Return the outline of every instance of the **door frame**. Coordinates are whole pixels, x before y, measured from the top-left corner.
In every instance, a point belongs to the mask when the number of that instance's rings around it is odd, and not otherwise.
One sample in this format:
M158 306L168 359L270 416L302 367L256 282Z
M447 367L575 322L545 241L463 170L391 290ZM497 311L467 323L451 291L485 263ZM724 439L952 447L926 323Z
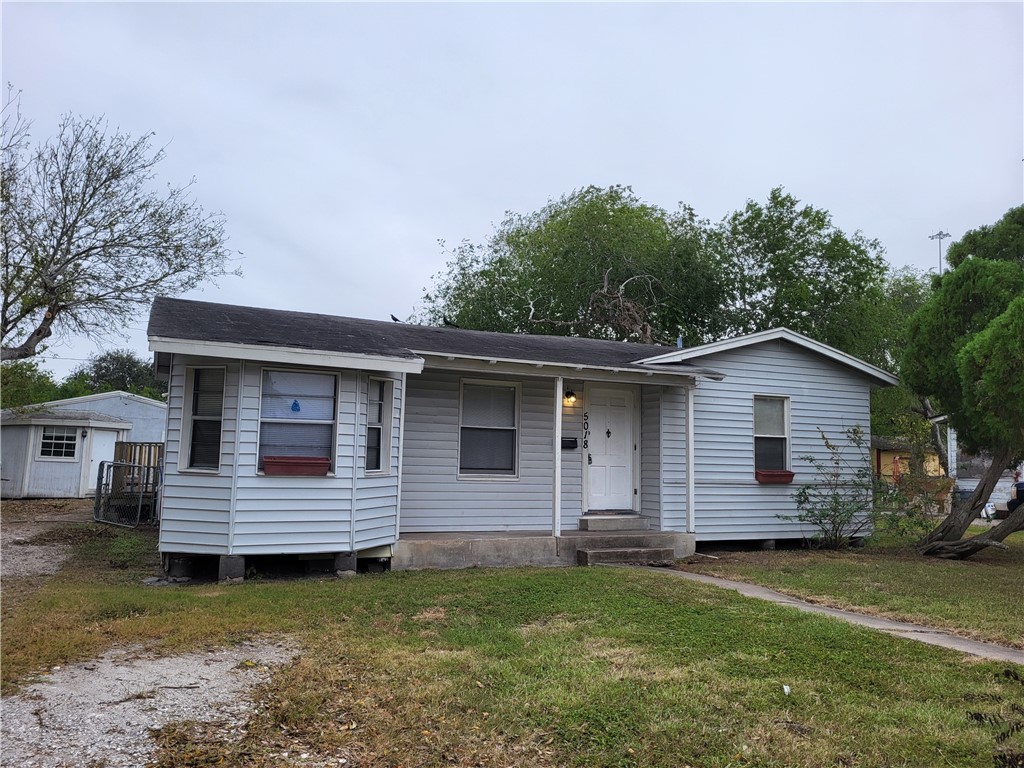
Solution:
M640 455L641 437L640 433L641 417L641 386L637 384L608 383L597 381L585 381L583 389L583 423L586 423L589 412L591 395L594 390L613 390L627 393L630 397L632 405L631 426L634 447L631 467L633 492L630 510L637 513L640 511ZM589 494L589 472L588 449L584 447L582 451L582 515L591 513ZM582 446L586 446L589 433L584 429ZM596 514L607 510L594 510Z

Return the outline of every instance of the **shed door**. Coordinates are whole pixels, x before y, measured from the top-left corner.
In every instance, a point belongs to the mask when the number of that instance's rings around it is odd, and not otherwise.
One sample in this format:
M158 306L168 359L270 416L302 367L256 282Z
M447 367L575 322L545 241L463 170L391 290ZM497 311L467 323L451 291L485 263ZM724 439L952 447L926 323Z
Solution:
M88 475L85 482L86 489L90 492L94 492L96 488L98 471L100 462L113 460L116 440L118 433L114 431L94 429L91 436L91 445Z
M634 469L634 421L633 394L630 390L588 388L586 407L588 469L588 510L629 510L633 509Z

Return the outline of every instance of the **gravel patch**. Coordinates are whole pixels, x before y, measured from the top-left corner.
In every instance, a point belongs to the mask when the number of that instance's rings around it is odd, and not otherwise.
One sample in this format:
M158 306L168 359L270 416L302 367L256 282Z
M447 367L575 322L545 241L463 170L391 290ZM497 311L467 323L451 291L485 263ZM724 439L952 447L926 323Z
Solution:
M70 555L71 547L67 545L36 545L23 543L24 539L9 539L4 536L0 550L0 579L55 575Z
M150 730L180 720L224 721L227 728L245 723L254 706L246 694L252 687L267 680L272 667L292 659L298 651L284 642L261 642L171 657L157 657L134 650L115 650L94 661L53 669L40 680L24 687L18 695L3 698L0 725L0 766L32 768L68 768L75 767L132 768L145 765L155 750Z
M32 540L69 523L79 523L91 521L92 502L88 500L6 500L2 502L3 520L0 526L0 579L48 576L56 574L70 555L72 547L68 544L55 542L32 543Z

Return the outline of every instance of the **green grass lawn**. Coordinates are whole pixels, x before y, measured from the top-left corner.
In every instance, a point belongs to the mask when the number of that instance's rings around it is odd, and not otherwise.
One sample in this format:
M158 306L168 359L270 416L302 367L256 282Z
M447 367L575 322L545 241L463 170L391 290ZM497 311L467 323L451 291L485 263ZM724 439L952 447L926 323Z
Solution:
M6 690L41 668L94 656L115 645L136 643L164 653L233 642L259 635L288 635L303 651L256 694L261 705L237 740L226 741L207 727L186 723L164 729L160 737L159 766L273 766L290 764L281 752L348 759L350 765L407 766L978 766L1024 753L1020 729L1024 722L1024 671L971 658L659 574L619 569L524 569L380 574L349 579L258 580L231 586L144 587L138 582L153 567L152 540L133 532L104 529L77 545L77 554L60 575L5 610L2 655Z
M1024 533L1015 533L1007 539L1008 550L990 549L964 561L921 557L912 550L892 541L872 544L862 549L838 552L803 550L764 552L718 552L718 561L695 556L683 568L759 584L790 594L833 606L939 627L967 636L1024 649Z

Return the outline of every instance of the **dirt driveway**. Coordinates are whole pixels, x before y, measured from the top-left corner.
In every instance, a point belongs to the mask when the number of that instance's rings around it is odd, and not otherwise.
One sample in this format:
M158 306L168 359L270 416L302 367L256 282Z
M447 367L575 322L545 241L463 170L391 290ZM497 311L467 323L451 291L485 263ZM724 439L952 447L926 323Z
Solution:
M53 537L53 532L66 530L70 523L84 523L92 521L92 499L42 499L38 500L5 500L0 503L0 580L50 576L57 573L70 553L70 544L65 536Z
M0 767L51 768L82 767L126 768L145 765L154 753L152 730L179 720L213 721L226 740L236 737L255 705L250 696L251 687L267 680L274 666L292 659L298 650L284 638L263 639L227 648L214 648L175 657L155 657L141 648L113 648L96 660L52 668L28 681L17 695L3 697L0 725ZM13 611L62 568L76 541L95 535L95 530L82 525L92 521L92 500L16 500L0 502L0 591L4 616ZM303 760L293 764L313 766L329 764Z

